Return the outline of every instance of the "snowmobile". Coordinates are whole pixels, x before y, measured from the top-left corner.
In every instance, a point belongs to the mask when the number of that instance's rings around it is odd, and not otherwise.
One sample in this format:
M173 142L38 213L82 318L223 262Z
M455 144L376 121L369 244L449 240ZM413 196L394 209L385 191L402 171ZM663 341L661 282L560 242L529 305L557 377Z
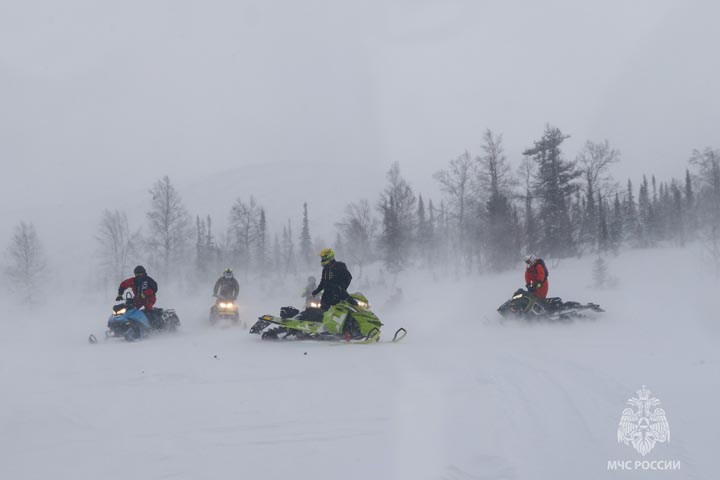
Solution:
M564 302L558 297L547 298L543 300L536 297L529 291L521 288L516 291L510 299L500 306L497 310L503 318L515 317L553 320L557 319L564 320L575 318L584 317L586 312L605 312L598 304L591 303L583 304L572 301Z
M285 307L281 308L280 316L266 315L259 317L257 322L250 329L250 334L260 334L263 340L326 340L337 341L342 340L355 343L370 343L379 341L380 335L380 329L383 325L379 319L371 310L367 299L361 292L350 294L349 298L334 305L324 312L319 308L308 308L302 312L293 307ZM395 334L393 341L398 341L404 337L406 333L405 329L401 328Z
M128 341L135 341L140 340L148 335L163 332L175 332L181 323L174 309L153 308L150 315L139 309L134 304L134 298L129 292L124 302L114 306L112 313L108 320L108 329L105 333L106 339L113 338L123 338ZM87 340L91 343L97 343L97 338L91 334Z
M228 320L235 324L239 323L239 311L238 306L235 300L222 297L218 297L212 308L211 306L209 320L211 325L215 325L219 320Z

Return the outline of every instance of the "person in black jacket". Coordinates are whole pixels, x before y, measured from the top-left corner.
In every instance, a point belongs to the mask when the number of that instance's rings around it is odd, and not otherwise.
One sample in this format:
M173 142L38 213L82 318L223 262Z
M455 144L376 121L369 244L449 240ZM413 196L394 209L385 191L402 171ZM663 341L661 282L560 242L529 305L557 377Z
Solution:
M116 301L122 301L125 290L132 289L135 307L139 309L142 308L147 312L151 311L156 301L156 293L158 290L157 282L147 274L146 270L143 266L139 265L134 268L134 276L124 280L120 284Z
M322 310L327 310L333 305L350 298L347 289L352 281L352 276L343 262L336 261L334 251L329 248L325 248L319 254L323 268L320 283L312 293L313 297L322 291L321 306Z
M234 278L232 270L227 267L224 271L222 276L216 281L213 292L213 296L228 300L236 300L239 293L239 285L236 279Z
M154 313L153 307L156 301L156 294L158 290L158 286L155 280L147 274L146 269L141 265L137 265L134 270L134 276L122 281L119 286L116 301L122 301L125 290L131 289L133 293L133 302L135 307L144 311L149 323L143 326L149 328L156 323L157 319Z

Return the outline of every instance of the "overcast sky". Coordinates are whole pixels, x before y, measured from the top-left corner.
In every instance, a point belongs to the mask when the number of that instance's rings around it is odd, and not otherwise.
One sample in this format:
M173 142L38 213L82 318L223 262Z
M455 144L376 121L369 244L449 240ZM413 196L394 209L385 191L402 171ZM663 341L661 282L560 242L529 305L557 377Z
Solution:
M301 202L310 202L317 230L328 236L345 203L368 196L373 202L389 165L396 160L417 191L438 195L431 174L466 149L476 154L485 127L503 134L510 160L517 163L521 150L540 137L547 121L571 135L564 152L572 159L585 141L607 139L622 152L622 163L614 171L621 180L654 171L660 178L682 175L691 149L719 145L720 105L718 35L719 2L688 1L457 1L374 2L308 1L22 1L0 0L0 158L4 183L0 192L1 244L19 219L33 221L47 244L86 244L103 208L121 208L135 213L139 224L150 197L145 192L156 179L167 173L180 189L192 214L211 214L224 223L232 199L254 194L266 207L274 228L292 214L299 219Z

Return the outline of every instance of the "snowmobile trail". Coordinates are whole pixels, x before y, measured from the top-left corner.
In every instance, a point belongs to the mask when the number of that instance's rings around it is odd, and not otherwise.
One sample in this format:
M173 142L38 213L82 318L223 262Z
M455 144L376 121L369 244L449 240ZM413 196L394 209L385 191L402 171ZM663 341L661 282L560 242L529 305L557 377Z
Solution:
M663 472L663 479L711 478L716 443L709 425L720 424L715 404L720 391L716 330L704 331L715 309L711 295L701 295L691 308L677 307L669 317L654 301L659 294L670 298L676 290L642 292L648 262L641 258L640 265L629 262L627 282L637 286L632 300L609 291L597 296L565 286L569 298L595 298L608 312L596 322L544 323L501 322L494 310L508 288L492 277L471 285L453 285L437 304L437 284L417 285L417 299L408 295L408 306L383 319L383 335L405 325L411 334L394 347L332 348L329 342L298 341L268 342L239 328L215 329L189 305L174 301L180 315L191 319L176 334L153 336L140 342L100 342L105 348L87 345L86 334L104 327L106 312L79 312L89 320L63 324L51 316L7 325L7 334L0 337L0 382L3 386L0 413L0 478L63 478L125 480L129 478L225 478L239 471L258 479L446 479L609 478L607 460L635 458L640 454L617 441L617 424L628 399L645 384L662 400L672 431L672 442L654 447L654 458L683 461L682 472Z

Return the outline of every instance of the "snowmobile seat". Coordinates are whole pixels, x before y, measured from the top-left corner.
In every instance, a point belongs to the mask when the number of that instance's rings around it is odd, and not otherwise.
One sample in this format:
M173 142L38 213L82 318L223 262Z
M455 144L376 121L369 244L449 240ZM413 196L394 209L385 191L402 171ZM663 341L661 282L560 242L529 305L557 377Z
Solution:
M319 308L308 308L302 312L298 317L298 319L302 320L318 322L323 322L323 310Z
M549 297L551 298L546 298L545 301L546 305L551 308L556 308L562 306L563 303L560 297Z
M295 316L300 312L297 308L290 306L285 306L287 307L282 307L280 311L280 316L282 319L286 319L291 318Z
M145 312L147 318L149 323L152 327L157 329L162 328L163 324L163 308L153 308Z

